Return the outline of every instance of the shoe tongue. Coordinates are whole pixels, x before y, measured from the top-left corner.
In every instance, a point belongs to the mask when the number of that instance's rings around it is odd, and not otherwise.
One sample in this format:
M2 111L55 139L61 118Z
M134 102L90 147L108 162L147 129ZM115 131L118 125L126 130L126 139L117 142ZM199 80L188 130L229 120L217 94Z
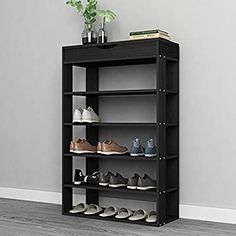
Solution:
M154 143L153 139L149 139L151 140L148 140L148 147L154 147L155 146Z
M133 146L135 147L139 147L140 146L140 142L138 138L136 138L133 142Z
M118 173L116 173L117 178L118 176L122 176Z
M144 179L146 179L148 176L146 173L143 178Z
M149 175L145 174L144 177L144 179L151 179L152 181L152 179Z
M105 144L109 144L109 145L113 142L110 140L105 140L104 142Z
M80 139L80 137L77 142L78 143L83 143L84 141L84 139Z

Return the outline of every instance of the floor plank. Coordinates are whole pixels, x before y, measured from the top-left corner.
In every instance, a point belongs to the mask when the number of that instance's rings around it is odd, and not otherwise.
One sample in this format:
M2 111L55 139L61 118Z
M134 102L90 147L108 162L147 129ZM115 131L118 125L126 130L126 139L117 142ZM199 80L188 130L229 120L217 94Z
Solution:
M0 236L114 236L153 236L151 235L160 236L236 236L236 225L216 223L182 219L176 221L159 228L153 227L134 225L105 221L96 220L65 216L61 216L61 207L57 205L20 201L5 199L0 199Z

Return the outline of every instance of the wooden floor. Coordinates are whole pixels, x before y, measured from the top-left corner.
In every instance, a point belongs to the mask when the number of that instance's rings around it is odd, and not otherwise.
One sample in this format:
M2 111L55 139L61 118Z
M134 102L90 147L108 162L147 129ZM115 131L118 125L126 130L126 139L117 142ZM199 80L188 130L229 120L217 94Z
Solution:
M75 217L63 216L61 214L61 208L57 205L37 203L28 202L3 199L0 199L0 236L43 236L41 235L50 236L119 236L142 236L140 235L149 236L210 236L236 236L236 225L212 223L208 222L188 220L179 220L159 228L153 227L134 225L96 220L85 219Z

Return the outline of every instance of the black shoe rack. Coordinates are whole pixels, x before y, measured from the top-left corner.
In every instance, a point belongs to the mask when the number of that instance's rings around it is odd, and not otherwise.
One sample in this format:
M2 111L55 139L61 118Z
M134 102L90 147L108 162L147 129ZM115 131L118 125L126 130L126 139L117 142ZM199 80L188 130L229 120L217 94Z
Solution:
M157 223L148 223L144 221L133 222L129 220L120 220L113 218L104 218L107 220L156 226L161 226L179 218L179 45L173 42L159 39L150 39L146 40L124 41L102 44L71 46L63 47L63 57L62 61L63 65L62 94L62 206L62 214L99 219L104 219L98 216L87 216L83 214L71 214L68 212L72 209L73 195L73 188L80 188L85 189L86 193L86 204L92 203L99 204L99 193L105 191L109 191L114 194L122 192L131 194L135 197L138 193L143 199L153 197L156 203L157 219ZM99 130L105 127L133 127L137 129L140 127L152 127L155 131L158 150L157 157L153 158L139 157L130 157L130 155L120 155L104 156L100 154L88 154L78 155L69 153L69 145L73 137L74 124L72 123L73 115L73 100L74 96L82 96L86 97L86 107L91 106L99 115L99 98L102 96L153 96L156 102L156 123L109 123L105 122L89 124L83 123L78 125L86 127L86 138L91 144L96 145L99 140ZM74 185L72 180L73 172L73 158L86 158L86 173L87 175L99 170L99 160L105 158L111 161L115 159L124 162L127 160L138 161L142 166L142 162L149 162L156 166L157 189L153 190L143 191L124 188L114 188L104 187L97 185ZM154 64L156 69L156 88L149 89L129 90L99 91L99 68L126 65L139 65L141 64ZM73 67L82 67L86 68L86 91L74 91L73 86Z

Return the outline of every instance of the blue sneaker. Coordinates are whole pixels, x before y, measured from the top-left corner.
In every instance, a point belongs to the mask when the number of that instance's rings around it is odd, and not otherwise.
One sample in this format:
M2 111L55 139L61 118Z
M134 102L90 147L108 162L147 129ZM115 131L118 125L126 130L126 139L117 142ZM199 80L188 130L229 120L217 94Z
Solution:
M137 137L134 141L133 139L132 145L130 151L130 156L136 157L139 156L143 156L144 154L144 148L142 147L138 138Z
M154 143L154 140L153 139L149 139L147 142L145 150L145 157L153 157L157 156L157 151L156 147Z

